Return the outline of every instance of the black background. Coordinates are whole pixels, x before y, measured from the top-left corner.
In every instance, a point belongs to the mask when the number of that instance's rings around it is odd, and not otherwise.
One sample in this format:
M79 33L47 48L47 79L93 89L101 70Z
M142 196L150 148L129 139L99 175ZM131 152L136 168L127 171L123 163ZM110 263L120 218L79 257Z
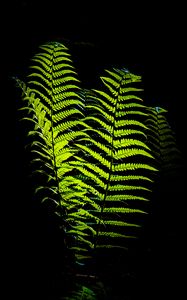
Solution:
M98 86L98 79L105 68L118 67L126 67L132 72L142 76L144 92L143 96L146 104L164 107L168 110L168 118L176 134L178 146L185 158L186 121L185 116L185 87L183 83L184 47L184 8L171 3L165 6L152 1L145 5L139 3L123 1L116 1L107 3L87 1L13 1L7 3L1 12L2 16L1 25L1 54L2 96L2 136L3 162L5 166L3 173L1 200L3 207L1 211L5 238L2 243L5 250L3 261L5 272L4 276L7 282L6 293L14 291L15 295L20 295L20 299L29 299L30 292L36 295L33 299L48 299L43 297L37 298L37 293L54 290L51 286L63 266L61 260L63 250L60 233L57 229L57 220L51 216L49 209L32 198L32 185L28 177L28 155L25 148L24 130L18 121L17 107L19 106L19 95L11 78L15 76L24 79L31 58L37 51L40 44L50 41L57 41L65 43L70 48L73 60L84 86L94 88ZM182 276L178 274L183 263L181 250L183 241L180 237L182 230L182 210L185 205L181 190L172 200L171 216L165 216L170 198L161 207L162 212L156 216L154 231L158 239L154 242L155 250L151 263L155 274L151 295L162 293L164 298L167 293L171 294L180 292ZM147 261L139 262L139 268L151 269ZM182 175L182 181L179 187L184 188L185 181ZM141 287L143 295L147 288L146 284ZM162 225L158 225L159 234L156 227L160 217ZM159 236L163 225L163 232L159 240Z
M184 36L185 20L183 14L183 7L172 4L165 6L153 1L151 4L143 5L139 3L132 3L125 1L105 4L80 1L55 1L51 2L31 0L8 2L6 12L1 26L2 32L2 50L6 58L6 69L9 75L22 76L29 64L29 60L37 50L40 44L53 40L63 42L70 46L74 61L83 83L93 87L105 68L116 67L125 67L143 77L144 99L147 103L165 107L169 112L178 134L180 131L177 127L182 127L181 109L184 99L184 90L183 81L185 43ZM4 63L4 55L1 62Z

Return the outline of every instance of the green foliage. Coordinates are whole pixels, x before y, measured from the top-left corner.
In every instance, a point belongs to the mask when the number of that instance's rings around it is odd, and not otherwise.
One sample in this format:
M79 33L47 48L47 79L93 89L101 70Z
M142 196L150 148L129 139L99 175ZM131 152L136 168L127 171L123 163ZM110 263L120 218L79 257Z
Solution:
M27 134L32 137L32 151L34 155L37 171L45 176L45 184L36 187L36 192L48 190L42 194L42 201L51 200L55 203L56 207L55 213L63 220L63 227L66 237L66 246L78 264L85 264L88 259L92 260L101 249L126 249L130 240L137 238L141 227L141 221L147 215L154 175L163 161L167 164L171 151L171 144L175 149L175 143L171 135L171 131L163 114L164 110L159 110L145 107L140 96L142 90L139 86L141 82L141 77L131 73L125 69L118 69L106 70L105 76L101 77L102 90L86 90L81 87L68 50L63 44L53 42L40 46L40 52L33 57L31 69L26 83L16 80L22 91L24 118L33 124L32 129ZM82 286L79 290L71 295L71 299L96 299L91 290Z
M76 289L73 290L70 294L71 295L61 298L64 300L75 300L79 299L84 300L94 300L99 299L96 296L95 292L93 291L89 288L85 286L79 285L77 285Z
M177 146L175 135L168 122L166 115L167 111L160 107L147 107L148 115L146 122L148 128L147 135L147 144L150 148L155 159L155 163L161 174L165 176L172 176L173 173L176 173L176 170L180 167L181 163L181 157L180 152Z

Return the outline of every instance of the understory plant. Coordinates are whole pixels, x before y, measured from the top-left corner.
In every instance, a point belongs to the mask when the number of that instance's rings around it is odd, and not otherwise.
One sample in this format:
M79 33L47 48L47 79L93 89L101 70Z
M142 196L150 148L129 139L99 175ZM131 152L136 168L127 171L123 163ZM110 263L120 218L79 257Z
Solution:
M168 172L174 167L173 158L178 154L175 139L167 120L165 109L158 107L147 107L142 99L141 76L133 74L125 68L114 68L105 71L101 79L101 89L86 89L82 87L70 55L69 50L64 44L56 42L49 42L39 47L38 53L34 55L26 80L16 79L17 85L21 88L23 101L20 108L23 112L23 119L31 123L27 132L31 139L31 150L33 154L34 170L38 172L42 178L42 184L36 185L36 192L40 193L42 201L51 201L55 205L54 213L59 216L59 222L65 238L64 245L67 254L68 270L64 275L71 283L60 299L110 299L102 283L100 276L103 267L115 265L115 258L124 256L126 252L143 231L143 225L149 213L149 207L155 182L159 173Z

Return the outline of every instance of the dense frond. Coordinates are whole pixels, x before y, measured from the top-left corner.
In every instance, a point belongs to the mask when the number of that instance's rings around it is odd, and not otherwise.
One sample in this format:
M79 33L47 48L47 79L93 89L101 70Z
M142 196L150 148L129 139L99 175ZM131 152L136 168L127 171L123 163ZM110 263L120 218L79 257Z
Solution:
M152 150L152 152L155 157L155 162L157 163L157 167L161 171L168 174L168 172L171 173L179 167L180 155L179 149L178 149L174 133L170 126L166 117L167 111L160 107L147 107L148 115L146 122L148 128L147 133L148 138L147 143Z
M31 68L31 72L28 76L28 84L19 82L23 92L24 107L21 109L26 109L31 117L25 117L26 120L32 121L34 128L27 133L31 136L35 135L35 139L32 143L32 151L34 155L33 161L40 163L38 167L38 172L47 176L46 186L41 186L36 188L37 192L44 190L51 191L52 195L47 197L54 201L57 206L57 211L63 212L63 217L67 225L64 229L68 234L74 237L73 225L76 219L92 218L92 215L83 208L85 204L97 210L99 206L85 194L89 189L88 185L80 180L77 183L75 170L76 162L75 155L79 150L72 146L73 142L84 136L88 137L87 133L81 129L90 127L80 120L84 114L84 104L80 95L76 92L80 89L78 85L79 81L73 68L68 50L64 45L57 43L49 43L40 47L42 51L34 56ZM81 240L81 230L76 232ZM74 216L74 221L70 220L71 216ZM83 160L79 165L83 166ZM88 225L84 225L88 230ZM45 195L42 199L46 200ZM71 176L74 174L75 178Z
M97 192L93 197L95 202L101 206L100 211L90 209L92 213L101 219L94 228L97 234L92 241L95 249L111 246L123 248L125 244L122 240L133 235L128 235L128 224L135 224L131 227L138 228L139 224L133 223L126 221L126 215L133 215L135 220L137 214L147 213L141 207L147 208L139 202L148 202L150 190L150 184L152 180L152 172L157 171L152 165L153 157L149 148L146 144L146 126L143 122L147 114L141 98L133 94L142 90L131 85L140 81L140 77L122 70L115 69L112 71L107 71L110 76L101 78L104 84L104 88L102 91L98 90L84 91L87 115L84 120L90 127L86 132L89 133L89 138L83 137L76 145L81 151L84 158L87 163L82 166L77 166L90 185L94 185ZM111 232L109 227L108 218L112 219L115 224L121 224L121 226L115 226Z

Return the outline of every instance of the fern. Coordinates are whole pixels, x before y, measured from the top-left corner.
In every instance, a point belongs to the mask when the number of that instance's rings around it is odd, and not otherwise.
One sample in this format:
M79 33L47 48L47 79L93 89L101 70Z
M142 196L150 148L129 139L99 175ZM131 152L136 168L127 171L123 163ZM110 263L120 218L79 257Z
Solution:
M73 179L76 162L75 155L79 151L71 145L77 139L87 134L83 132L82 127L86 126L80 119L84 114L84 105L81 98L76 91L79 89L77 84L78 80L72 66L66 47L57 43L50 43L40 47L44 51L34 56L33 60L36 64L30 67L35 70L28 75L29 81L26 83L18 82L23 91L23 99L25 104L22 109L27 110L32 115L23 119L31 120L34 124L34 129L29 131L29 135L36 135L35 139L32 145L32 152L34 152L36 157L34 160L42 163L43 173L47 175L48 187L44 186L40 186L37 190L46 189L50 190L53 195L48 197L53 200L57 206L56 214L60 214L64 222L69 221L64 230L67 231L72 225L68 218L64 217L69 213L71 216L72 209L77 207L83 205L83 200L86 201L85 195L85 187L77 186L77 182L69 179ZM48 199L45 195L43 200ZM38 172L41 172L41 168L39 168ZM78 198L78 206L76 201Z
M87 284L90 274L87 275L89 265L93 268L95 261L99 264L105 256L113 262L113 256L123 253L140 234L142 225L148 214L151 195L156 174L158 170L167 177L178 165L179 152L177 148L175 138L167 120L165 110L157 107L153 108L145 106L141 97L141 76L134 75L125 69L119 69L105 70L105 76L101 76L101 89L95 89L87 90L82 88L67 47L60 43L52 42L40 46L40 52L33 57L27 80L23 82L16 78L17 83L22 90L23 104L21 108L24 118L33 126L28 131L31 141L31 149L37 172L44 177L41 184L36 187L36 192L41 193L41 201L51 200L55 205L55 212L60 218L61 224L65 237L65 242L74 271L73 275L74 289L64 299L101 299L105 296L102 289L97 290L97 284ZM80 275L83 279L78 286L76 278ZM65 277L72 279L72 274L66 273ZM95 281L95 269L91 268L93 276Z
M80 300L78 299L83 300L97 300L95 292L93 291L89 288L85 286L79 285L81 286L77 286L77 290L72 291L69 296L63 297L62 300Z
M52 42L40 46L40 52L33 57L30 72L25 83L17 80L23 94L23 105L21 109L25 115L24 119L34 125L28 133L32 140L33 161L38 163L37 171L46 176L45 184L36 187L36 192L42 191L42 201L51 200L55 203L55 212L61 218L66 239L66 247L74 257L74 261L80 266L86 265L105 250L116 249L123 251L128 248L130 242L137 238L141 229L142 223L148 213L155 173L162 168L168 169L173 159L173 153L176 153L175 141L166 118L164 109L146 108L141 97L141 77L131 73L125 69L118 69L106 70L105 76L101 77L101 89L95 89L87 90L82 88L75 70L68 50L63 44ZM83 286L72 294L71 299L94 299L95 294Z
M180 166L181 157L180 152L177 146L175 135L166 117L167 111L160 107L147 107L148 115L146 120L146 124L148 128L147 135L147 145L150 147L155 158L156 167L158 168L163 175L169 176L169 174L176 173L176 171Z
M107 71L110 77L101 77L105 90L97 90L85 91L81 94L85 100L87 115L83 121L91 127L84 130L89 134L89 138L83 137L79 142L74 144L81 150L81 156L86 163L82 166L77 166L77 168L82 174L83 181L88 183L87 191L89 190L88 197L93 200L99 207L87 207L88 212L91 213L90 218L95 219L94 232L93 236L83 241L96 250L105 247L124 248L125 244L124 239L136 237L137 232L132 235L128 234L130 228L136 228L140 225L129 222L125 222L127 215L134 215L134 220L136 219L135 215L146 213L142 207L146 209L145 205L139 204L139 202L147 202L149 198L150 186L146 183L151 181L151 173L156 170L152 165L152 161L153 157L149 148L145 143L145 133L146 127L141 119L146 117L145 108L140 97L133 94L138 92L142 89L131 87L132 83L140 82L140 76L137 76L123 70L114 69L113 71ZM125 132L127 138L120 136L119 131ZM111 227L110 221L121 225ZM94 186L93 195L90 189ZM141 184L137 181L142 178Z

